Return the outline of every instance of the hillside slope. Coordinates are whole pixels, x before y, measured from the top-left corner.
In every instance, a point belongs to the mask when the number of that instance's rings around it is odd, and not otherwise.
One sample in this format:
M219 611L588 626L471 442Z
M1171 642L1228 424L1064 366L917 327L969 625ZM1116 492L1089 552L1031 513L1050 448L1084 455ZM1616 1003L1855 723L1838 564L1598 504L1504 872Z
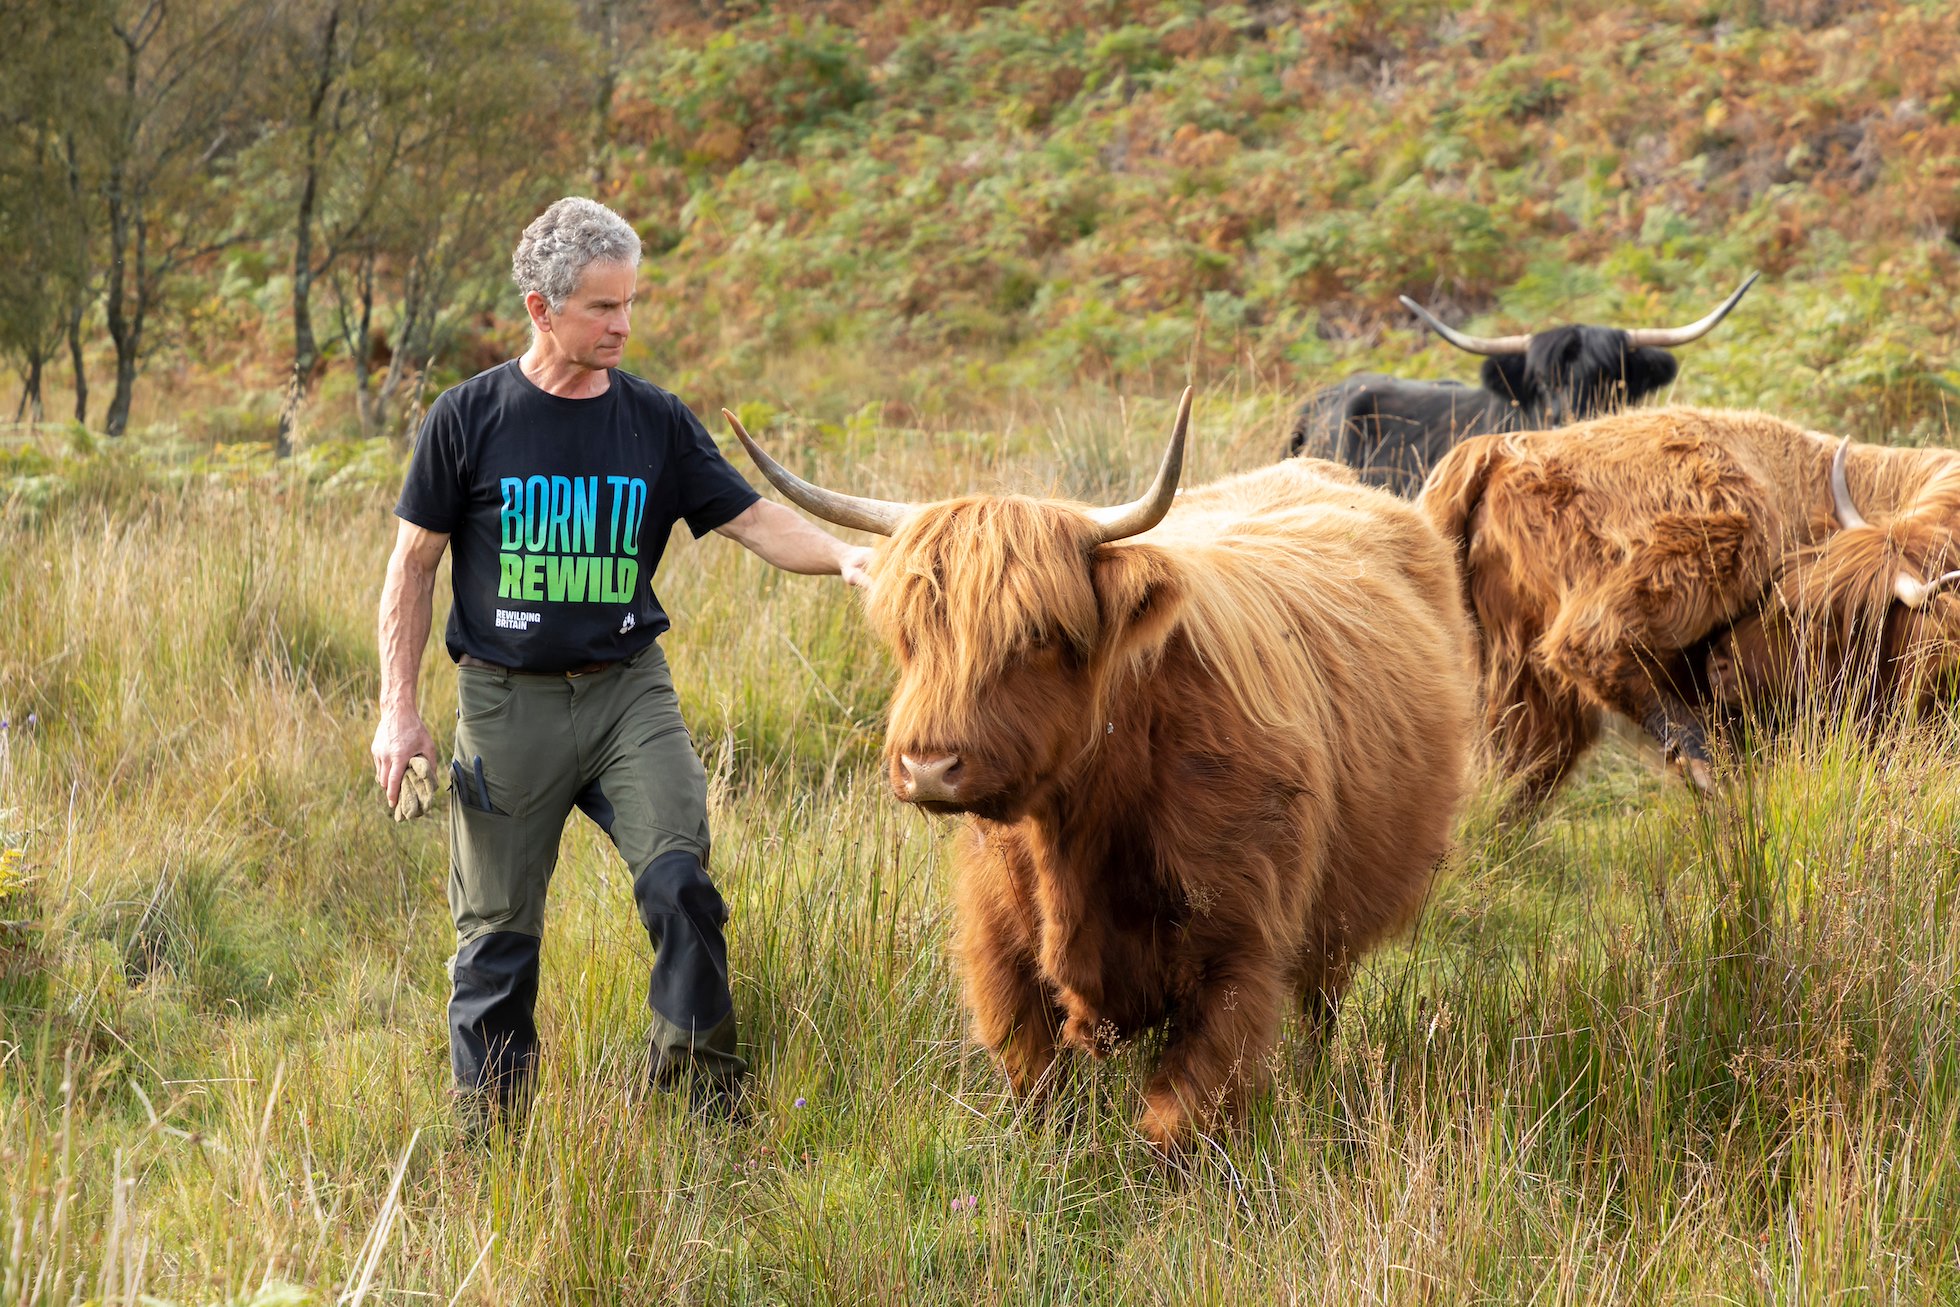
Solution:
M1473 376L1471 363L1421 334L1394 298L1406 292L1476 329L1511 331L1568 319L1654 326L1697 317L1755 268L1766 278L1730 324L1686 356L1678 398L1764 406L1867 433L1944 426L1944 405L1959 392L1960 28L1945 4L1761 0L1751 4L1575 4L1556 14L1521 0L1211 8L1189 3L1033 3L998 8L903 1L883 5L781 5L717 31L705 24L668 31L621 92L612 198L641 222L654 253L639 361L703 397L728 398L759 375L773 400L847 408L878 397L926 414L971 406L1002 385L1021 391L1079 380L1164 387L1187 367L1250 369L1286 395L1360 365L1431 375Z

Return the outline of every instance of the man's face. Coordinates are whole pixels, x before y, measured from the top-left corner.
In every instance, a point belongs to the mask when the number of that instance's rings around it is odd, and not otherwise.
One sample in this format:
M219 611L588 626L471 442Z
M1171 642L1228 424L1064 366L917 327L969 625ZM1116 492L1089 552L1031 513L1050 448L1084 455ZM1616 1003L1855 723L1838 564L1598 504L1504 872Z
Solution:
M630 313L636 290L637 270L633 265L619 262L595 262L586 266L578 286L559 312L551 312L541 297L534 293L526 300L546 348L565 362L597 371L617 367L622 360L624 345L630 331Z

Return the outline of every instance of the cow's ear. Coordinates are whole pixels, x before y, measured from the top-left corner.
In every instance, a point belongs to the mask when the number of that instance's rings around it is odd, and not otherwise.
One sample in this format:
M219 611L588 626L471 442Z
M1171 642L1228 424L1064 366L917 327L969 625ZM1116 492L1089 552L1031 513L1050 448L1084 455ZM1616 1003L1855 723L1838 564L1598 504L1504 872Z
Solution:
M1119 656L1156 648L1166 640L1179 615L1185 599L1182 584L1165 551L1155 545L1120 543L1098 546L1092 560L1094 584L1102 621L1104 653Z

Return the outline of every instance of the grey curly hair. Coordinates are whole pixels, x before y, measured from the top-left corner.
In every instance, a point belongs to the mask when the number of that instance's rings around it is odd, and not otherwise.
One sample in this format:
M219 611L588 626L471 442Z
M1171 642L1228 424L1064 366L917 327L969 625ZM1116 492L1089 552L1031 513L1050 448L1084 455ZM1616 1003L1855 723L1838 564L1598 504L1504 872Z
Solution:
M512 257L512 278L522 295L535 291L544 297L553 312L561 312L589 263L604 261L637 265L642 245L634 229L615 212L601 203L582 197L565 197L553 203L525 229Z

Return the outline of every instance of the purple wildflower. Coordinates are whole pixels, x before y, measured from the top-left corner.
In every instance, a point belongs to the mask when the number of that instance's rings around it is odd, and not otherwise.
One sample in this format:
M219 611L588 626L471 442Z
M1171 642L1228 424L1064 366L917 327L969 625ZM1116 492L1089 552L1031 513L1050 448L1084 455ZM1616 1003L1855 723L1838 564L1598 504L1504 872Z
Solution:
M807 1106L807 1100L803 1097L799 1097L794 1100L793 1108L802 1109Z

